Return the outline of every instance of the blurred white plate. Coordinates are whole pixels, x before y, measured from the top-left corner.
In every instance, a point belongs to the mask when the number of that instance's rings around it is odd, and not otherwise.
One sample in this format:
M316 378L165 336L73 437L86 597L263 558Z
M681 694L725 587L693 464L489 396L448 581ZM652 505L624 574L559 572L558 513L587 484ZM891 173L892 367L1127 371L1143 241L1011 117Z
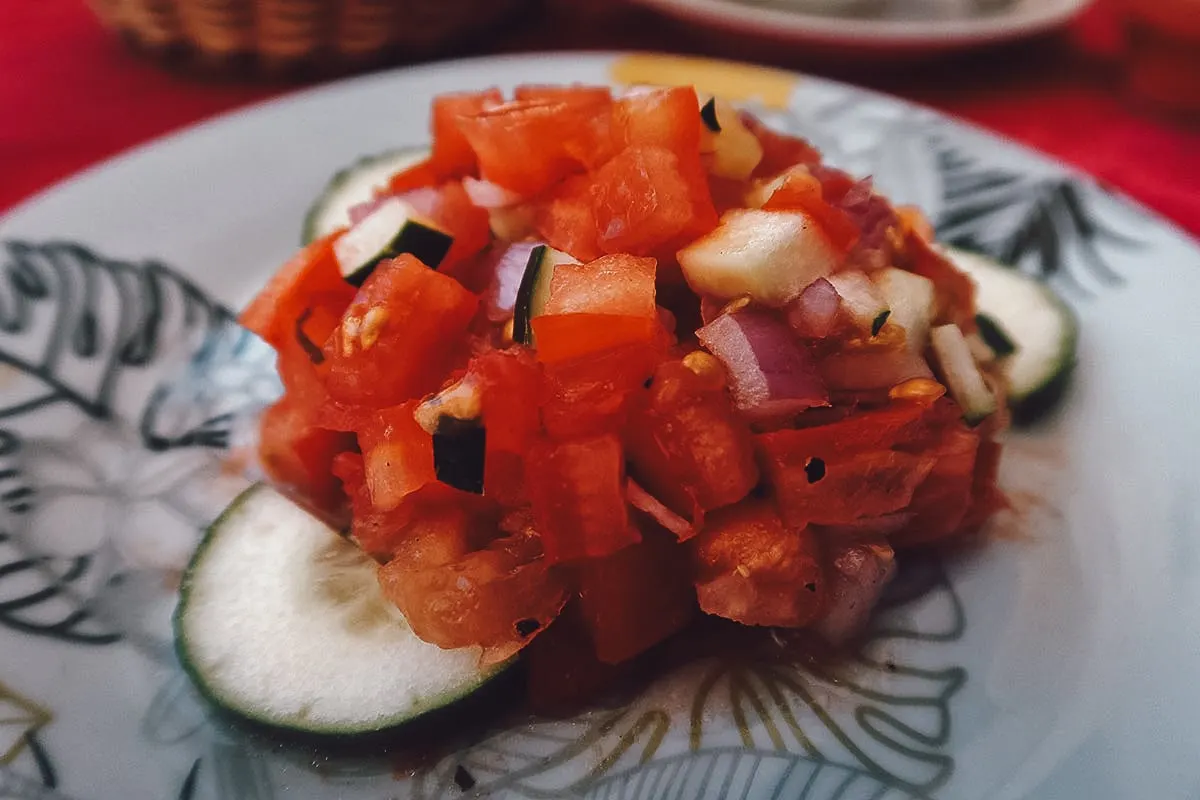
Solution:
M1050 30L1073 19L1089 5L1091 0L636 0L670 15L715 28L798 43L894 50L934 49L945 50L1010 40Z

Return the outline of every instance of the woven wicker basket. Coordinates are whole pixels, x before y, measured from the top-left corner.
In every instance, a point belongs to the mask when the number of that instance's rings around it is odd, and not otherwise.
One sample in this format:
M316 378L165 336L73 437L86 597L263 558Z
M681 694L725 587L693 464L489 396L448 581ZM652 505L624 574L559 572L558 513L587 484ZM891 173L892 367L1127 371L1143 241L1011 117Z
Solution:
M277 75L294 72L323 74L356 70L389 61L410 60L439 54L532 5L537 0L88 0L98 17L136 48L171 63L199 66L203 71Z

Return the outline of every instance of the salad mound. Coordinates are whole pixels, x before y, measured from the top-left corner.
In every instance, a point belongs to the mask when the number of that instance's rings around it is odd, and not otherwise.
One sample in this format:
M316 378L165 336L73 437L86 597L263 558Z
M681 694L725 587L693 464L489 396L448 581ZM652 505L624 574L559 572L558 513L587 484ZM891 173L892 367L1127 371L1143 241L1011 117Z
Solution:
M436 98L428 157L397 172L368 201L349 208L345 225L311 242L280 270L240 317L276 350L285 394L261 416L261 461L272 482L377 560L379 586L421 639L444 648L482 647L484 664L498 664L523 650L537 693L552 675L578 674L579 660L611 665L627 662L686 626L700 612L747 625L810 629L836 645L860 630L894 569L895 551L969 536L1004 502L995 481L1006 414L995 352L978 331L973 282L931 244L931 228L916 210L892 207L870 184L827 165L809 143L771 130L751 115L687 87L633 89L617 96L601 86L521 86L509 100L496 89Z

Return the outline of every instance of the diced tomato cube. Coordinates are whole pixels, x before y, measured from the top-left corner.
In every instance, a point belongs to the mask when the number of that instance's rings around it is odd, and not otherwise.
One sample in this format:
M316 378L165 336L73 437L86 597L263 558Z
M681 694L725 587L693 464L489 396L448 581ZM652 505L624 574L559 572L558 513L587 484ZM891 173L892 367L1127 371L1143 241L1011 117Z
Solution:
M480 113L491 107L502 105L504 101L502 93L495 87L479 92L446 93L437 96L432 103L432 145L429 163L440 179L478 174L478 167L473 149L459 127L460 118Z
M821 183L804 166L787 171L783 182L771 195L763 206L764 210L799 210L815 220L835 248L844 254L849 252L857 242L861 234L858 227L846 212L833 206L824 199Z
M739 115L744 125L755 134L763 148L763 157L753 173L753 177L763 177L776 175L797 164L818 164L821 159L820 152L804 139L779 133L764 124L750 113L742 111Z
M389 179L385 190L376 190L377 197L383 194L396 194L427 187L434 187L444 179L440 172L429 159L425 159L394 174Z
M417 424L412 415L419 402L414 400L401 405L377 410L358 430L358 442L364 459L366 484L375 508L381 511L388 511L398 506L404 496L435 480L432 437Z
M972 503L963 521L962 526L964 531L973 531L983 524L993 513L1007 506L1007 499L997 484L1002 446L992 438L981 438L977 454L972 491Z
M734 413L728 397L719 384L715 386L679 361L669 361L658 366L646 397L631 416L625 439L636 478L679 515L692 518L697 508L707 510L731 504L745 498L758 482L759 472L755 461L754 442L747 424Z
M582 313L657 318L655 299L655 259L622 255L608 255L580 265L564 264L556 267L551 280L550 291L544 314L551 315Z
M523 196L532 197L568 175L590 166L597 154L611 152L611 102L572 100L536 100L513 102L459 119L459 127L475 151L483 178Z
M936 460L930 473L914 492L907 510L914 516L907 526L895 536L895 541L903 547L937 541L959 532L973 499L974 472L980 441L978 434L961 425L946 431L933 449L925 449L922 454L934 456Z
M649 346L641 342L614 347L600 352L591 352L574 358L545 365L542 401L542 421L548 433L554 438L567 438L617 431L623 426L633 395L653 373L656 366L666 355L666 339L659 338Z
M539 360L547 364L559 363L625 345L640 344L647 348L666 336L657 317L632 316L605 314L572 313L537 316L531 322Z
M612 101L611 89L606 86L596 86L580 84L561 85L549 84L524 84L518 86L514 89L513 96L516 101L559 101L603 104Z
M803 627L818 619L825 609L828 592L827 577L822 566L819 544L814 534L807 529L792 530L784 527L774 509L766 503L743 503L720 510L707 518L704 530L690 542L697 576L696 589L700 607L706 612L745 624L785 627Z
M502 504L517 505L525 498L525 457L540 428L539 402L542 377L541 368L528 351L521 347L505 351L491 351L474 358L469 365L469 373L479 381L481 394L481 414L486 431L484 489L485 495L497 498Z
M594 173L592 190L594 211L601 249L609 253L626 253L636 255L671 255L682 245L715 228L717 219L699 155L687 156L662 147L638 145L627 148Z
M378 409L399 404L436 388L447 369L458 340L467 329L477 309L478 299L452 278L431 270L409 254L379 264L362 286L339 326L324 347L326 386L333 401L347 405Z
M916 489L933 468L936 458L891 451L878 451L822 457L809 455L802 450L781 451L764 445L766 474L775 492L784 519L793 527L811 524L840 525L864 517L875 517L902 510L908 506Z
M348 498L338 479L332 472L333 461L339 454L353 447L353 438L343 433L327 430L316 425L314 409L286 395L263 412L259 425L259 455L264 470L275 486L328 521L338 524L344 524Z
M310 243L282 266L239 316L240 323L278 349L285 342L294 338L297 321L305 311L317 305L339 316L354 298L355 289L342 278L333 250L333 244L341 235L340 231Z
M533 448L529 456L530 492L537 529L542 536L547 560L551 563L606 556L641 540L640 534L630 521L624 491L624 456L619 439L611 434L562 442L545 442Z
M795 429L777 431L757 437L760 445L770 454L780 456L795 452L797 459L813 457L829 458L842 454L890 449L897 446L924 441L944 424L945 412L941 404L934 408L919 403L898 401L880 408L854 412L831 421L823 420L821 424ZM800 418L802 422L810 412Z
M581 612L595 653L602 662L617 664L630 659L683 628L692 617L696 605L695 592L691 584L687 553L668 533L651 522L642 528L643 541L605 557L587 560L580 565L577 578Z
M534 207L535 228L540 236L553 247L569 254L582 261L589 261L600 257L603 253L599 245L599 237L590 189L591 185L590 175L572 175L555 186L538 200Z
M689 86L657 88L626 95L618 100L614 112L614 125L622 146L651 146L665 148L683 157L689 157L699 152L701 136L701 122L698 98L694 88Z
M447 649L480 645L484 647L483 663L496 663L514 655L558 615L567 597L561 581L548 570L546 560L535 556L528 540L533 535L520 533L500 538L447 564L414 567L405 557L396 557L379 570L380 585L385 595L401 610L414 633L421 639Z
M592 701L603 691L611 686L629 671L629 666L604 663L597 658L580 614L578 602L571 602L543 634L537 637L521 655L527 671L527 695L533 713L561 715L579 710L583 705Z

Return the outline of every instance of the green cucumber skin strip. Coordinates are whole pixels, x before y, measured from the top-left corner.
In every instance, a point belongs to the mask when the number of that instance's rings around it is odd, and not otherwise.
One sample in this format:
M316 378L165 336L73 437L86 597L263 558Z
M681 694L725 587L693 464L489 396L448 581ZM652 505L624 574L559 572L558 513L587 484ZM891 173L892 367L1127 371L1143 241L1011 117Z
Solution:
M449 691L437 697L437 702L427 702L424 710L415 713L407 712L365 727L315 728L266 716L233 704L211 689L188 650L184 627L193 576L202 566L209 547L226 523L231 521L258 492L266 490L266 485L259 483L248 488L230 503L206 531L182 576L180 587L180 598L172 617L175 654L182 668L203 698L227 720L273 737L278 736L298 742L309 742L326 746L340 742L348 744L390 739L402 733L410 726L433 724L443 715L458 716L458 704L465 703L486 688L490 689L493 683L508 684L508 680L498 681L500 677L519 673L513 667L516 661L509 661L482 675L478 683L464 685L460 691Z
M372 155L361 156L351 164L340 169L330 178L306 211L301 230L301 245L308 245L317 238L317 230L319 218L328 208L330 199L358 172L387 160L413 157L414 163L429 153L428 147L404 147L393 149Z

